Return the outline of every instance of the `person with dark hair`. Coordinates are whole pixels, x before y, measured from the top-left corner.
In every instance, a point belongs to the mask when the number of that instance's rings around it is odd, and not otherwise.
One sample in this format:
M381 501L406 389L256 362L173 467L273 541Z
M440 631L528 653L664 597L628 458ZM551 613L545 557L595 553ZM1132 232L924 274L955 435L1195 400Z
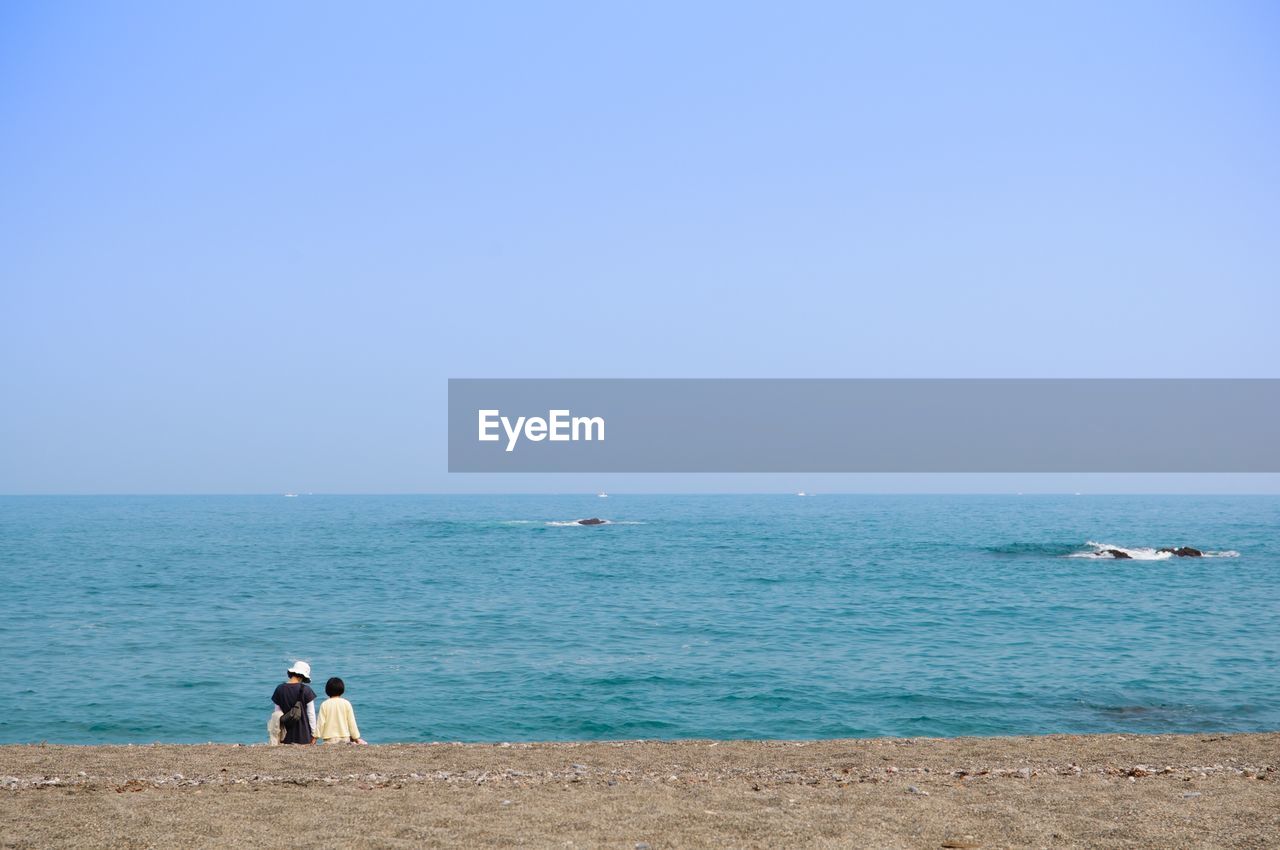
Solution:
M350 743L364 744L368 743L361 738L351 703L343 697L345 690L345 684L341 678L333 677L328 680L325 687L327 698L320 708L317 738L327 744L336 743Z
M306 661L297 661L287 669L287 681L277 686L272 697L273 703L280 715L278 721L274 713L269 729L279 723L279 742L287 744L310 744L315 742L316 717L314 703L317 694L309 687L311 669Z

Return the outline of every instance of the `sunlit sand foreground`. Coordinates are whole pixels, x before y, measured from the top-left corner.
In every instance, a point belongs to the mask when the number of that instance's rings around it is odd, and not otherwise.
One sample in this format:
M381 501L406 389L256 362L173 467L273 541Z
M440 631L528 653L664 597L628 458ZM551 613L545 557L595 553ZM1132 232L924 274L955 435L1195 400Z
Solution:
M1013 847L1280 847L1280 733L1245 735L1143 736L1063 736L968 739L891 739L794 742L670 742L386 745L365 747L153 746L106 747L0 746L0 846L17 848L74 847L559 847L655 850L673 847L841 847L980 848Z

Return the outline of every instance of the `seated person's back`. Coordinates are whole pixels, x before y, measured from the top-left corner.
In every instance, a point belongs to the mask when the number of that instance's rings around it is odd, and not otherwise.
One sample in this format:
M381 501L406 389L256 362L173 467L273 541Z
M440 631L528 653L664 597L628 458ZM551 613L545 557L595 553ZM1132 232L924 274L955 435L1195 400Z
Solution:
M339 743L343 742L366 743L360 736L352 704L343 697L345 685L342 679L335 677L328 680L325 689L327 698L320 708L316 735L326 743Z

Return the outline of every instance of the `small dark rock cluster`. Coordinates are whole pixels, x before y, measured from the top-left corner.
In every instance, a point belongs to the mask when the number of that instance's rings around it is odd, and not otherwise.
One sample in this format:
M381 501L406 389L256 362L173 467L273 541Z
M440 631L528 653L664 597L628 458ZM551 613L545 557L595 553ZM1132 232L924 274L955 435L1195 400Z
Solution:
M1190 547L1185 546L1176 548L1170 547L1163 547L1156 550L1159 552L1167 552L1179 557L1203 557L1203 551ZM1133 557L1123 550L1115 549L1107 549L1103 552L1109 553L1114 559L1130 559Z

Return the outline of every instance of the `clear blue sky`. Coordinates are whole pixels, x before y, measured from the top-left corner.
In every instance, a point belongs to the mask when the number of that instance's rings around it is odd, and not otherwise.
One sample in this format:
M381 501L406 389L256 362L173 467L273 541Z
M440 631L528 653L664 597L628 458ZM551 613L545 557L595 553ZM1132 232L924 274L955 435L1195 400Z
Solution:
M217 492L803 488L786 477L496 477L447 475L444 413L447 377L1027 377L1277 377L1280 338L1280 6L1269 2L969 4L404 4L67 2L0 5L0 492ZM1078 478L836 477L808 483L809 489L1080 489ZM1087 479L1090 489L1280 489L1280 476Z

